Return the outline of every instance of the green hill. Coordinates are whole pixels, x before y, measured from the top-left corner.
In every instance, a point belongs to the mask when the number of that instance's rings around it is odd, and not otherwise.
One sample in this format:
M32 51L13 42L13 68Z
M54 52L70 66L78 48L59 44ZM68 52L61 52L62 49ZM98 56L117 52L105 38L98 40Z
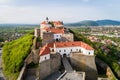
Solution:
M103 25L120 25L120 21L110 20L98 20L95 22L102 26Z
M80 23L85 26L99 26L97 25L99 24L94 21L88 20L84 20L86 21L81 21Z
M112 25L120 25L120 21L110 20L99 20L95 21L91 20L86 20L78 22L74 23L69 23L64 25L69 26L99 26Z
M30 53L32 44L33 42L32 43L33 39L33 35L31 34L26 34L26 35L18 39L11 42L5 44L3 48L2 61L3 59L3 71L7 79L12 80L16 80L17 76L18 76L19 72L20 71L22 66L23 66L24 60L28 55Z
M94 21L88 20L83 21L74 23L69 23L65 25L67 26L98 26L98 24Z

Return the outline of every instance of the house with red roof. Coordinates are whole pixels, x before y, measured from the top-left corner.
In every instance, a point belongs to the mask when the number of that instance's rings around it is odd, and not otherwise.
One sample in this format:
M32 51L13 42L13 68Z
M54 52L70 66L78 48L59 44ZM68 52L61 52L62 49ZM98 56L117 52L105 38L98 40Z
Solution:
M38 62L46 61L44 60L49 60L50 58L50 49L48 45L43 46L40 50L40 54L39 52L40 57L40 61Z
M41 26L41 38L43 38L43 34L49 32L53 33L54 34L54 38L55 40L59 40L60 39L62 34L64 34L64 28L62 28L50 27L53 25L49 26L48 25L50 24L46 24L46 27L44 24L44 27L42 23Z
M94 56L94 49L89 45L83 42L79 41L76 41L72 42L59 42L49 43L44 46L41 48L40 52L39 56L40 54L40 62L50 59L50 54L54 54L59 53L61 56L66 55L68 57L71 55L69 54L81 53L79 54L90 56Z
M43 21L40 25L40 36L42 40L43 40L42 45L46 45L44 44L49 43L56 41L74 41L73 38L74 37L72 33L68 32L67 29L63 27L63 22L61 21L51 21L45 20L47 21Z

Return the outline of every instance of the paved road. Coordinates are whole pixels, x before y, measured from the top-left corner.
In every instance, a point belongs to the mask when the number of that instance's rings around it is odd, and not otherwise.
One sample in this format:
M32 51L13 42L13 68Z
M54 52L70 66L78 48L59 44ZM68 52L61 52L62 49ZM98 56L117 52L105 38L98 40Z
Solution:
M69 62L66 56L65 55L62 59L62 61L66 71L73 71L73 70L70 64L69 63Z
M57 78L62 74L59 72L59 71L52 74L43 80L57 80Z
M1 58L2 53L2 49L0 47L0 80L5 80L4 77L2 73L2 56Z

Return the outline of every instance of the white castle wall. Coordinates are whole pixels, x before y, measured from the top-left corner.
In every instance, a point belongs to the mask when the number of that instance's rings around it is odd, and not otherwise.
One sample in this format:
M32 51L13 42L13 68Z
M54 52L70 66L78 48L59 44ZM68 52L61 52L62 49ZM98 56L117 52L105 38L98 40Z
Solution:
M46 60L50 59L50 54L45 54L47 55L40 56L40 58L39 63L40 63Z
M54 50L62 55L65 54L68 56L69 56L71 52L80 52L84 54L85 55L94 55L94 50L87 50L84 48L77 46L79 47L75 46L77 47L66 47L56 48L56 50ZM52 47L52 49L53 49L53 48Z

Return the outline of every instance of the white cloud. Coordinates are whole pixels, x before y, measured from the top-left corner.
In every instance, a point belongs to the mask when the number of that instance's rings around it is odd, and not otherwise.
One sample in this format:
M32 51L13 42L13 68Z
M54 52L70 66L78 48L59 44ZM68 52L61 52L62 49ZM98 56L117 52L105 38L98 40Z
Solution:
M52 9L52 6L50 9L47 7L19 7L5 6L1 6L0 9L0 23L40 23L43 19L44 21L45 17L49 17L51 21L52 20L62 20L66 22L73 22L85 19L93 19L97 17L97 13L96 15L95 11L96 13L96 9L88 7L80 7L77 9L72 8L74 7L70 8L58 7Z
M71 8L57 7L52 10L52 8L50 9L43 7L45 8L41 7L13 7L7 6L4 6L0 7L0 23L38 23L45 19L45 17L49 17L51 21L52 20L62 20L68 22L77 21L77 20L79 21L80 19L84 19L89 15L86 13L90 13L95 15L95 13L91 13L93 10L90 8L86 8L82 7L78 9L80 10L74 10L74 8Z
M38 23L38 24L47 17L49 17L51 21L52 20L61 20L65 22L77 22L77 21L90 19L93 20L105 18L109 18L110 15L108 16L107 12L102 10L103 9L99 9L95 7L85 6L75 7L77 6L67 7L44 7L46 6L42 7L43 6L39 7L38 6L34 7L29 7L31 6L25 7L21 7L2 5L4 6L0 6L0 23Z

